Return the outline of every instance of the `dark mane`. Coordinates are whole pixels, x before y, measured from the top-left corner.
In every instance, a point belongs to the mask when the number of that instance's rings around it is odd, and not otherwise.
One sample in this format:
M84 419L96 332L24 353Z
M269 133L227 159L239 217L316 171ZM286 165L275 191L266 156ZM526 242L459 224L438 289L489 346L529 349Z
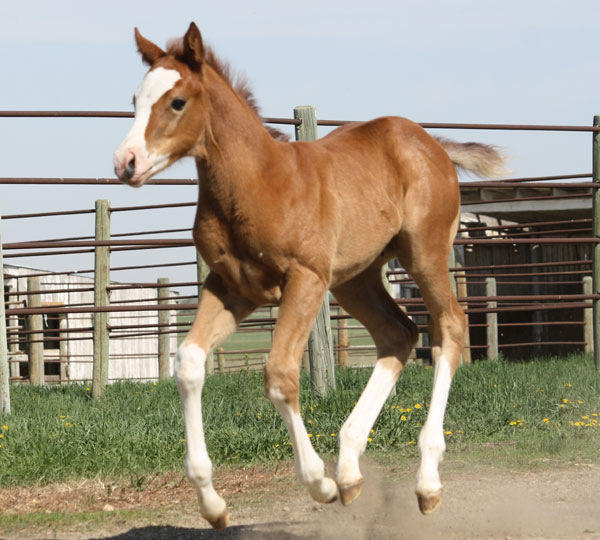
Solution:
M232 72L231 65L218 58L211 47L205 47L205 55L206 61L232 88L249 106L254 111L258 117L261 117L260 110L253 92L247 79L243 76L235 76ZM176 58L183 57L183 38L171 39L167 44L166 52ZM273 138L283 141L288 141L290 136L277 129L265 124L266 128Z

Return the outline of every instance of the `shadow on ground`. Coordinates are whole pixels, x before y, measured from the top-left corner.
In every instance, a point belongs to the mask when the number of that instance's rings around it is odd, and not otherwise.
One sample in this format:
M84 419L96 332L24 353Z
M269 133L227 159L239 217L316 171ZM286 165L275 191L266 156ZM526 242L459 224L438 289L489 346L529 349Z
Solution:
M135 528L123 533L109 537L109 540L232 540L313 540L315 535L298 535L283 531L292 524L285 522L273 522L268 524L235 526L231 526L224 530L185 528L168 526L154 526Z

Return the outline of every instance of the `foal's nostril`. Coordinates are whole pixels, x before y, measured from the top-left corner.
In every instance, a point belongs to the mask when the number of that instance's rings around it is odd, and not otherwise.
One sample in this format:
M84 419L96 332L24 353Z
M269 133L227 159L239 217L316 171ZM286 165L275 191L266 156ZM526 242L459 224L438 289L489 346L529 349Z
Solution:
M132 156L131 160L128 162L126 167L124 171L124 175L127 179L131 179L134 175L135 171L135 156Z

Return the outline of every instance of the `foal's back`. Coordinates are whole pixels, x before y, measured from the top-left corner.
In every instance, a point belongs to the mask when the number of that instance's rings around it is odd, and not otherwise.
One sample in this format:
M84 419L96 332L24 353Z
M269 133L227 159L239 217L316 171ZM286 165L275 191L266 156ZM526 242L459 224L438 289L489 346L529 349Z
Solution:
M398 235L402 231L402 237L411 236L418 232L428 235L452 228L459 212L459 193L456 173L453 163L443 147L417 124L401 117L384 117L366 122L348 124L335 130L325 137L313 143L293 143L295 158L302 173L297 181L313 183L313 200L307 202L308 206L319 208L319 220L313 226L322 243L328 243L333 286L352 277L374 263L380 264L394 257L399 248Z

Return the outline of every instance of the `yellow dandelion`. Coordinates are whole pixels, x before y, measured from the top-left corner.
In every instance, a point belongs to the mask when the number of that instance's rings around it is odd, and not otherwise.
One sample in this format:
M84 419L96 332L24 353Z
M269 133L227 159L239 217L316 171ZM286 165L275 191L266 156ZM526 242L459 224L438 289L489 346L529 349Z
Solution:
M562 399L563 403L567 404L565 403L569 403L569 399L565 398Z
M331 437L335 437L337 435L335 433L331 433Z
M452 431L446 430L444 432L445 435L452 435L453 433Z
M308 437L311 438L314 436L310 433L308 433Z
M547 424L551 421L547 418L544 418L542 421Z
M372 438L370 437L368 437L367 440L368 443L372 442Z
M514 426L518 424L517 423L516 421L510 421L509 424L510 426Z
M371 429L370 432L372 434L376 433L375 432L374 429Z
M86 392L90 392L91 390L91 388L90 387L86 387Z
M179 441L180 443L184 443L185 442L185 438L180 438Z
M410 407L406 409L406 412L410 413L412 410Z
M412 440L407 443L410 445L414 445L416 444L414 440L413 442Z
M407 417L403 415L401 417L401 421L406 421L407 419Z
M572 384L570 383L566 383L562 386L567 387L572 387Z
M276 443L275 448L279 448L279 446L281 445L277 444Z
M589 419L589 416L587 415L583 416L582 415L582 419L587 420Z
M421 409L422 407L422 405L418 403L414 405L414 408L417 409Z
M597 417L598 417L598 413L592 413L592 415L590 416Z
M67 417L64 415L60 415L60 419L64 419Z
M583 404L585 402L582 400L577 400L578 405L579 404Z

